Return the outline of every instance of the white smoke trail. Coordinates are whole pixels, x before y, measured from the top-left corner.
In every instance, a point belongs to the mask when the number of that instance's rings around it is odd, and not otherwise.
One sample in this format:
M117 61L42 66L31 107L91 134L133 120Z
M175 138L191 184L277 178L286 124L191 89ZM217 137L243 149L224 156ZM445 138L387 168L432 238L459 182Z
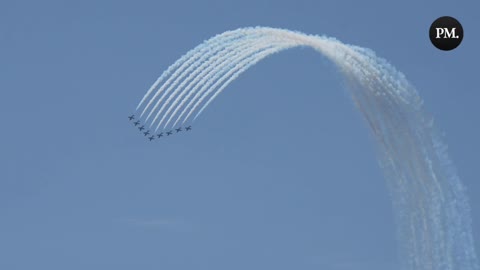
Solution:
M249 48L253 47L252 44L256 44L262 40L266 40L269 41L270 39L260 36L261 37L250 38L246 38L242 41L238 42L239 47L230 48L228 53L220 56L214 61L208 61L208 68L203 69L202 72L181 91L175 100L170 106L164 115L164 119L175 107L175 109L165 124L164 128L166 128L170 122L179 110L184 104L191 96L191 93L194 93L196 89L204 84L208 80L213 76L219 73L222 68L229 63L236 62L237 56L242 54L243 50ZM176 91L180 92L180 86ZM185 95L185 98L181 102L180 101ZM174 93L172 95L174 96L178 93ZM181 105L176 106L179 102ZM177 125L175 123L173 126Z
M255 42L255 39L259 38L253 35L242 39L234 43L230 43L221 50L226 52L224 53L219 53L203 62L201 67L194 71L190 73L188 77L182 82L163 104L159 111L158 109L156 116L152 121L152 125L153 124L169 103L185 86L189 82L190 82L189 86L198 81L205 76L205 73L209 70L216 67L222 63L226 61L232 60L233 55L240 51L247 46L251 46L251 44ZM171 109L171 107L163 116L158 125L159 126L161 125L165 118L169 113ZM265 39L265 37L262 38Z
M227 62L229 62L232 57L237 54L237 50L241 50L245 47L250 46L249 42L252 42L247 40L237 48L239 49L232 50L225 55L220 55L212 62L211 60L208 64L208 68L201 70L201 73L196 76L194 80L190 81L188 85L183 88L178 87L176 91L171 95L177 97L168 108L165 113L161 120L159 125L163 122L166 117L170 116L165 124L164 128L166 128L178 111L182 106L176 106L184 96L187 100L191 89L194 92L197 86L197 88L205 83L205 78L209 78L211 75L216 73L216 67L223 65ZM175 110L170 114L170 113L175 107Z
M207 53L201 51L196 54L197 57L192 57L189 64L188 68L182 70L181 69L182 73L178 72L179 75L176 77L172 84L169 85L163 93L159 100L157 101L155 105L151 110L146 119L147 122L150 117L158 108L164 99L164 98L168 96L167 100L157 113L155 117L151 122L150 126L153 126L158 117L163 110L165 105L172 97L172 95L168 95L173 89L177 88L181 88L183 84L189 81L197 75L200 71L204 69L206 64L210 57L217 57L226 48L220 44L214 49ZM178 87L176 85L183 81L183 83ZM164 89L160 89L159 93L160 92ZM235 46L235 42L234 44L230 46ZM188 75L186 79L185 77Z
M238 57L232 58L232 61L219 66L215 71L210 73L212 75L206 77L207 81L200 90L193 91L189 94L196 94L184 108L184 109L177 119L175 123L181 120L181 118L190 108L190 113L185 117L184 124L196 107L191 109L191 107L200 98L203 93L213 91L217 86L227 78L235 71L261 55L266 56L272 53L272 50L279 50L279 48L283 48L283 42L271 39L252 44L251 48L247 48L239 52ZM178 107L179 109L188 98L188 95ZM267 51L268 53L262 52Z
M183 124L196 112L193 122L223 90L242 73L262 59L277 52L296 46L308 46L320 52L334 63L345 76L354 102L371 129L377 144L380 165L384 171L391 196L397 223L402 269L415 270L480 270L474 247L469 206L465 190L452 165L444 145L438 136L431 117L424 112L422 100L403 75L384 60L378 57L370 50L342 43L334 39L273 28L246 28L229 32L229 36L218 36L198 47L167 70L147 93L140 103L138 109L150 97L147 109L159 95L163 95L149 114L157 113L155 119L162 116L157 128L168 118L165 127L175 118L174 126L183 119ZM152 93L164 79L165 82L152 98ZM210 52L208 57L202 57L203 53ZM163 103L159 111L155 109Z
M145 120L147 121L155 110L172 88L186 76L190 71L194 70L199 67L197 66L209 57L218 53L223 49L223 44L217 44L210 46L206 46L199 48L196 52L180 65L176 71L169 78L155 94L150 100L142 112L141 117L161 93L162 95L154 107L150 112ZM168 86L167 90L164 93L164 89Z
M249 68L264 58L272 54L288 48L295 46L286 44L285 46L272 48L264 52L258 54L251 58L241 62L229 71L212 86L202 95L191 109L185 118L183 122L185 123L191 115L208 95L212 93L220 83L224 82L218 89L217 91L210 99L200 110L197 114L194 119L195 120L223 89L227 86L241 74ZM202 94L199 91L198 94Z
M137 106L137 111L148 97L159 84L163 80L173 72L175 72L169 78L156 93L141 113L140 117L142 117L145 112L158 95L162 93L163 89L170 84L170 82L178 76L187 67L194 61L203 54L209 51L213 54L217 51L215 50L219 44L221 45L230 40L233 40L240 37L245 34L241 31L228 31L218 35L197 46L197 47L192 50L188 52L167 69L157 80L148 91Z
M237 57L231 58L233 60L218 66L215 70L211 72L205 77L206 81L205 82L200 89L197 88L201 85L196 86L184 99L181 104L176 107L177 112L186 102L193 94L195 94L177 118L174 125L179 122L181 118L199 97L203 93L210 87L216 87L221 81L224 77L231 73L228 68L233 68L241 64L254 58L263 51L270 51L274 45L263 44L262 46L254 46L240 52ZM226 75L223 73L227 73Z

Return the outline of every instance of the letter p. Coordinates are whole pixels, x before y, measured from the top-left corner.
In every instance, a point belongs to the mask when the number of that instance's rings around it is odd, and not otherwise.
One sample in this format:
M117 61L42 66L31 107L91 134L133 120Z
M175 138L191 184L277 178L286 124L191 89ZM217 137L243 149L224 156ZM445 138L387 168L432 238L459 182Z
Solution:
M444 33L444 29L442 28L436 28L436 34L437 32L436 38L439 39L441 35L445 34Z

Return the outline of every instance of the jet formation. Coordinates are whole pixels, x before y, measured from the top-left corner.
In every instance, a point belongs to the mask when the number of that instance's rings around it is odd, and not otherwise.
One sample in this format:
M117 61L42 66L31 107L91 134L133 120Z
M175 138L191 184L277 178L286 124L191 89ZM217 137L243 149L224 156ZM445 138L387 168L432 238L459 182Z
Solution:
M180 127L168 131L157 133L159 134L152 134L151 135L150 130L144 130L146 129L145 125L138 126L142 123L139 120L135 121L135 115L131 114L133 115L128 116L129 121L134 121L133 125L139 129L139 131L143 133L144 137L146 137L150 142L156 139L160 139L161 138L165 136L163 135L169 136L173 135L175 130L175 134L176 134L183 131L187 132L192 130L192 126Z

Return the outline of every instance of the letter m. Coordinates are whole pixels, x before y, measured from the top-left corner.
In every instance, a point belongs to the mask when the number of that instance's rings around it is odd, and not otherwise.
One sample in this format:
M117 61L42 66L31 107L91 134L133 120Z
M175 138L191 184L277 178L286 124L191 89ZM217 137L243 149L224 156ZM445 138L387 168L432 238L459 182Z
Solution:
M444 28L445 31L444 38L455 38L455 39L459 38L459 37L455 35L455 29L457 28L452 28L450 32L448 28Z

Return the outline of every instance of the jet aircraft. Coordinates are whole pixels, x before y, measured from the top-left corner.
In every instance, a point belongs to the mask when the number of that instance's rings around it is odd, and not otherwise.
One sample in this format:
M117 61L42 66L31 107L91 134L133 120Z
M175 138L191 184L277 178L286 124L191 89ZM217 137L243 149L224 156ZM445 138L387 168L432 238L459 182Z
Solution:
M150 142L151 141L154 140L155 137L153 135L148 138Z
M150 134L150 132L148 131L144 132L143 131L144 136L146 136Z
M180 128L178 128L176 129L176 133L183 131L182 130L181 126Z
M190 131L192 128L193 127L189 126L185 128L186 131Z
M172 131L168 131L167 133L166 131L167 136L169 136L173 134L173 132Z
M137 122L134 122L135 127L136 126L140 124L140 121L135 121Z
M163 132L159 134L157 134L157 136L158 138L163 137Z
M141 131L145 129L145 127L143 124L142 126L137 128Z
M130 121L134 119L135 118L134 115L132 115L128 117Z

